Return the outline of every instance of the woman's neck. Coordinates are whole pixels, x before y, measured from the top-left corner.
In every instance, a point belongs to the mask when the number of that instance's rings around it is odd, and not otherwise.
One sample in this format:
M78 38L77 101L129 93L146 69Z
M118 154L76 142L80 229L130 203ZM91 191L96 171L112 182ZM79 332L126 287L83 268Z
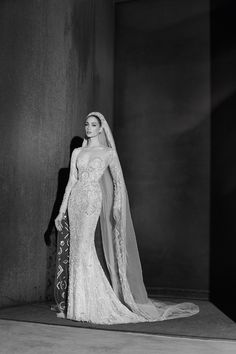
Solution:
M87 140L87 147L90 148L97 147L101 146L101 145L98 139L98 136L94 136L96 137L92 137Z

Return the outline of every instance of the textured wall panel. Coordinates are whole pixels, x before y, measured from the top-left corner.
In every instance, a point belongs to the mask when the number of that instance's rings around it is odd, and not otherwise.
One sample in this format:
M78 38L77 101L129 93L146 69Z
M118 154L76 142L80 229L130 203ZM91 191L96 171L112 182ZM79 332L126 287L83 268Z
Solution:
M193 1L182 0L177 2L173 0L148 1L141 0L117 4L116 9L115 113L115 129L120 153L128 188L132 210L142 261L146 284L151 287L200 290L204 292L208 290L209 237L209 115L210 107L209 72L209 22L208 1Z
M112 3L107 0L95 5L94 0L82 0L70 1L56 0L1 1L0 6L0 73L1 163L1 212L0 305L10 305L21 302L44 299L47 293L51 291L55 237L49 223L56 195L62 195L68 170L66 168L69 162L71 141L75 145L81 142L80 138L72 140L74 136L83 137L83 118L92 109L99 105L100 99L95 91L95 74L104 68L105 63L96 59L95 43L107 33L107 26L111 26L109 40L111 41L113 30ZM103 99L104 109L112 122L112 69L113 51L108 55L110 44L103 48L107 69L107 75L102 84L103 94L107 96L107 105ZM96 32L96 12L101 4L105 10L103 14L104 26ZM58 181L60 190L56 190Z

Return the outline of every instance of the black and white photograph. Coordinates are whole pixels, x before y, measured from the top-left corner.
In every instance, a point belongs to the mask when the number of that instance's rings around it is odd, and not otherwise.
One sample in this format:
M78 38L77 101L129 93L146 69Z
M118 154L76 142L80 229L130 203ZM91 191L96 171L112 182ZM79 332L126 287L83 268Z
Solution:
M236 354L236 294L235 285L236 263L236 44L235 36L236 18L233 0L0 0L0 314L0 354Z

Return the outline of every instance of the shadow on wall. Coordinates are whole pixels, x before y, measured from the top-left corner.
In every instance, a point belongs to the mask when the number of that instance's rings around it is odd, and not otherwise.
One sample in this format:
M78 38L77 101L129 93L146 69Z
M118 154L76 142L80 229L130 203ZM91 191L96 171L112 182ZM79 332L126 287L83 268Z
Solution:
M236 109L235 105L236 97L236 91L232 96L228 98L215 109L212 114L212 197L211 220L211 238L210 271L210 288L211 300L223 311L234 320L236 320L236 310L235 303L236 293L234 283L234 278L236 271L235 257L236 241L236 219L235 215L236 205L236 142L235 138L236 126Z
M57 234L56 229L54 225L54 221L57 216L59 212L59 209L61 205L65 190L69 177L70 168L68 167L60 169L58 175L58 180L56 198L53 207L49 223L46 231L44 235L44 240L46 245L48 249L47 254L47 270L46 274L47 278L46 283L46 299L50 301L53 300L54 295L53 294L54 289L55 269L56 254L57 240ZM70 147L70 157L74 149L82 146L83 138L76 136L71 140Z

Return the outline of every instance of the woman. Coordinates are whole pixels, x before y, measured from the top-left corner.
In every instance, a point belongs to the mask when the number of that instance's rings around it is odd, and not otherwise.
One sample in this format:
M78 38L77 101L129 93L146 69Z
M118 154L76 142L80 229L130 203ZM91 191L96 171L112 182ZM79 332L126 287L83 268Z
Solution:
M159 321L173 318L190 316L200 311L196 305L189 303L170 305L148 299L142 276L142 272L140 263L135 234L130 213L129 202L122 171L111 131L103 115L97 112L92 112L86 117L85 128L86 137L81 148L75 149L72 154L69 179L58 216L55 220L56 227L59 232L63 232L63 220L69 217L69 262L69 282L67 300L67 310L64 314L61 306L58 316L77 321L86 321L99 324L112 324L134 322ZM109 282L97 257L94 241L95 230L100 216L103 247L111 283ZM60 275L62 271L58 267ZM63 252L59 251L58 255Z

